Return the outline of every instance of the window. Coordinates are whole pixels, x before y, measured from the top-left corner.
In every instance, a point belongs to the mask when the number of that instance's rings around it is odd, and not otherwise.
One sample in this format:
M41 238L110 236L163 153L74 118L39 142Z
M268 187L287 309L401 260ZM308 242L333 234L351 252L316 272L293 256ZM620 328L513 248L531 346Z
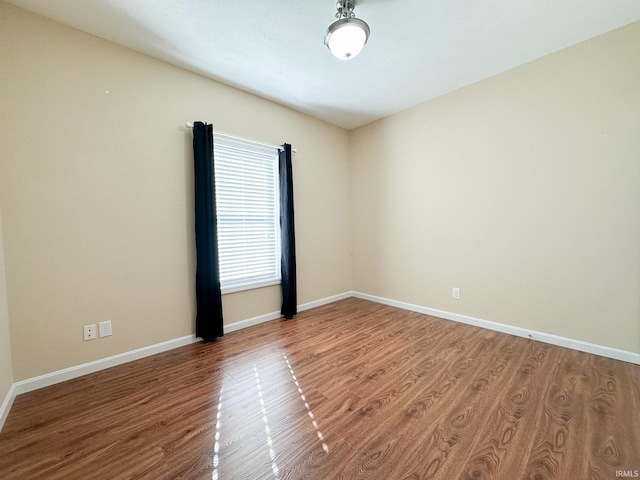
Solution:
M214 153L220 277L222 293L227 293L280 283L280 249L278 151L272 148L256 145L245 141L218 136L214 136Z

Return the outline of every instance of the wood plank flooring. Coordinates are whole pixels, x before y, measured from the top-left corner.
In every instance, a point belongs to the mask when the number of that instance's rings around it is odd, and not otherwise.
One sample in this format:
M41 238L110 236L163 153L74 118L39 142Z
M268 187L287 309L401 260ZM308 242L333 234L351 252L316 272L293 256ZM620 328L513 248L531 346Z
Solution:
M621 362L351 298L301 313L291 321L277 320L232 333L211 344L195 344L18 396L0 435L0 479L252 479L474 479L617 479L640 470L640 367Z

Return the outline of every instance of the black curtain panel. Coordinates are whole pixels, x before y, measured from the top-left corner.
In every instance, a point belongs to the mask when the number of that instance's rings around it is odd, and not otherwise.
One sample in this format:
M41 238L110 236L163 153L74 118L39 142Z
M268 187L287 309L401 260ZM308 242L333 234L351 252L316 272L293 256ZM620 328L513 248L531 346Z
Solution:
M282 304L281 313L286 319L290 319L297 314L296 256L295 249L294 211L293 196L292 161L291 144L284 144L283 149L279 151L280 209L281 241L281 272Z
M195 180L195 227L196 249L196 337L201 338L206 342L212 341L217 337L223 336L223 322L220 283L217 232L215 185L213 150L213 127L201 122L195 122L193 129L194 166Z

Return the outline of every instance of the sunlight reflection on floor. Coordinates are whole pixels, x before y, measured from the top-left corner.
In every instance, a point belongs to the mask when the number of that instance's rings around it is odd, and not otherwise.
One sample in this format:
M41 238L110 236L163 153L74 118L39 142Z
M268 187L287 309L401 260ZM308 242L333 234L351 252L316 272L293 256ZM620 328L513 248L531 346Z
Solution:
M261 412L263 416L263 421L265 425L264 430L266 434L266 438L267 444L269 451L269 455L272 461L272 470L275 476L276 480L280 479L278 478L279 471L276 460L276 455L273 449L273 441L272 441L268 418L263 397L259 374L256 366L254 363L254 371L256 383L258 391L259 400L261 407Z
M221 414L222 408L222 399L223 389L221 386L218 401L216 417L215 433L214 456L213 461L213 465L214 469L212 475L212 480L218 480L219 451L220 447L219 441L220 439Z
M235 430L243 425L251 426L258 418L250 414L250 405L255 405L255 392L260 406L260 411L264 436L262 440L254 434L249 441L257 445L266 443L274 480L279 480L281 475L285 475L277 461L282 452L277 453L277 438L274 439L274 432L270 424L269 409L275 417L276 424L283 411L289 410L295 403L288 387L292 381L297 391L295 395L301 400L314 429L319 442L325 454L329 454L329 448L316 420L308 400L286 354L282 353L282 357L274 356L252 365L254 387L249 382L251 377L243 376L249 373L244 367L229 373L229 379L236 377L237 384L229 389L229 384L225 388L225 398L223 402L223 389L221 385L218 397L215 428L215 441L213 451L213 465L212 480L218 480L225 477L224 469L229 459L228 445L221 441L222 430L221 429L223 404L225 406L224 419L225 429ZM238 449L239 444L234 442L234 452L255 456L259 448L253 447L251 452L244 451L249 447ZM233 399L238 388L249 395L243 403ZM290 378L285 373L284 366L279 358L283 359ZM278 372L277 377L271 377L274 370ZM292 453L296 456L303 451ZM274 378L278 384L272 384ZM292 452L286 452L289 456Z
M287 365L292 378L295 384L300 395L300 397L304 404L309 416L312 420L312 424L316 430L317 435L322 444L323 449L327 454L329 451L328 445L324 442L324 438L315 419L312 411L309 405L301 387L298 381L294 371L285 353L282 353L283 356Z

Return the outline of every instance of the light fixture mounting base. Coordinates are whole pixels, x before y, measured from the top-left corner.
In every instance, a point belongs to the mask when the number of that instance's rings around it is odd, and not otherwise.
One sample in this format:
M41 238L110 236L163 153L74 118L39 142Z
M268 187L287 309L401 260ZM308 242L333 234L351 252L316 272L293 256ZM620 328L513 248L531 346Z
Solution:
M356 0L339 0L336 4L337 12L335 16L337 18L351 18L356 15L352 12L355 8L356 4Z

